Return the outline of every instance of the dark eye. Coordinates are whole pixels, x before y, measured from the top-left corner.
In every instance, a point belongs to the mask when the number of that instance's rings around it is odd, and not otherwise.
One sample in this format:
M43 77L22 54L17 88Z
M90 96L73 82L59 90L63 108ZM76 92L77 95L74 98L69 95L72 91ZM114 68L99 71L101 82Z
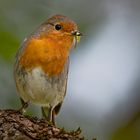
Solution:
M59 24L56 24L55 27L56 30L59 30L63 27Z

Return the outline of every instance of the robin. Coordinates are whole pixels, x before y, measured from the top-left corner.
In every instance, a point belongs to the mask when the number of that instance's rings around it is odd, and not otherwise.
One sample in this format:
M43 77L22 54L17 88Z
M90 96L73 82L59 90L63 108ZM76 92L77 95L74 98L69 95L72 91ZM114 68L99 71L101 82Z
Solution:
M49 121L55 125L55 115L57 115L60 109L64 99L66 92L68 75L69 63L69 55L73 46L75 46L79 39L82 34L78 31L76 23L67 17L62 15L54 15L47 20L39 26L39 28L34 31L28 38L26 38L16 54L16 61L14 67L14 76L16 84L17 90L21 100L22 106L20 110L23 112L28 106L28 102L41 106L43 116Z

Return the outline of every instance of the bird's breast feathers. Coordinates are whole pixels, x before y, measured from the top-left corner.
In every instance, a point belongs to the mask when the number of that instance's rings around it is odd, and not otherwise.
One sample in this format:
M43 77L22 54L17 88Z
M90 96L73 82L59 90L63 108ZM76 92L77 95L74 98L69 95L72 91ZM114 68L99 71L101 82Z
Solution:
M18 90L22 99L26 102L31 101L35 104L41 105L42 106L46 106L50 105L55 106L59 103L63 101L65 95L67 79L67 68L61 73L59 77L53 77L51 78L47 76L46 75L42 70L41 68L35 68L30 71L28 71L24 69L19 67L15 76L17 87Z
M72 41L67 41L63 44L62 45L62 41L57 41L59 42L54 41L49 38L34 38L30 39L23 50L23 51L19 59L19 64L25 68L33 70L32 69L37 67L41 67L44 72L49 76L55 76L60 74L63 70L64 66L67 61L69 54L70 48L68 48L68 46L72 45Z

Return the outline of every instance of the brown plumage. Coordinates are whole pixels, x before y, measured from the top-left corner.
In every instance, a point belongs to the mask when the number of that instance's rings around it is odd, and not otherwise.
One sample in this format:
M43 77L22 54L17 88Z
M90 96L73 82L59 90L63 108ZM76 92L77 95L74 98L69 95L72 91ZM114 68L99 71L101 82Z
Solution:
M70 51L74 44L77 38L76 37L81 35L77 28L76 23L65 16L59 15L55 15L50 18L46 21L32 34L25 40L20 48L17 53L16 60L14 68L14 75L17 88L19 94L23 104L22 110L28 102L31 102L41 106L43 114L47 119L55 124L54 116L58 113L64 98L66 90L68 72L69 58Z

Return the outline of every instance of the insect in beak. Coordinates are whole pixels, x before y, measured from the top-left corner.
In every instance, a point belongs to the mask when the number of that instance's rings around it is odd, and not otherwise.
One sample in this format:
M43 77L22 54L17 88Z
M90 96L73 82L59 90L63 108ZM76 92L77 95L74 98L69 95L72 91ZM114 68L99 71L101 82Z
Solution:
M79 44L82 34L83 33L81 33L77 30L73 31L70 33L74 36L75 42L74 47L75 49L78 42Z

